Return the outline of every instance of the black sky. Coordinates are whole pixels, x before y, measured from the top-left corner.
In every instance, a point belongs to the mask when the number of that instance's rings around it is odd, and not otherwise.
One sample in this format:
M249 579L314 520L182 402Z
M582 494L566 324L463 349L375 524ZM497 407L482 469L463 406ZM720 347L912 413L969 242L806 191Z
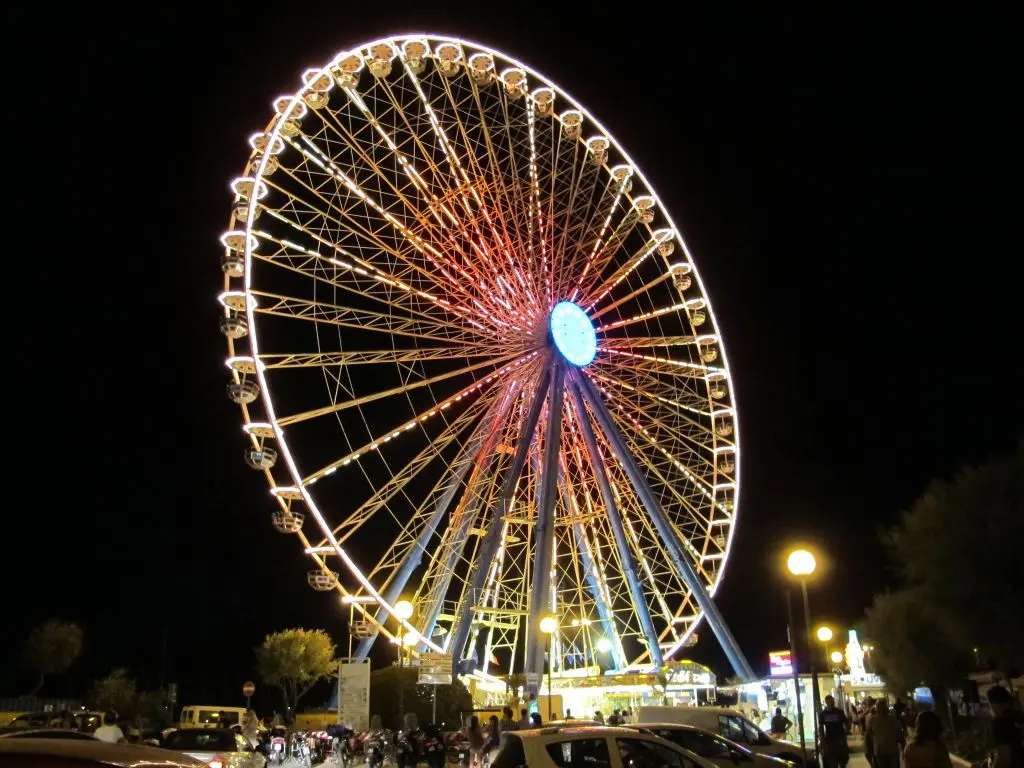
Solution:
M546 74L590 109L622 141L669 207L702 271L734 368L743 444L740 522L719 605L757 669L785 638L778 556L788 540L813 539L833 558L828 576L811 594L814 607L845 627L891 577L876 535L934 477L1011 446L1023 429L1018 248L1011 237L1020 195L1012 169L1015 92L1008 19L982 15L893 17L891 7L800 15L698 6L668 13L651 4L469 4L418 3L201 4L188 11L152 5L69 12L38 4L6 28L19 85L8 93L9 134L6 140L8 320L8 495L5 513L5 615L0 640L0 696L30 687L16 668L16 653L31 624L56 614L85 624L88 651L68 681L54 683L51 693L79 689L114 665L128 666L146 685L160 681L162 636L168 636L164 679L181 683L183 699L229 703L253 666L251 649L267 631L294 625L323 626L344 643L344 621L334 602L308 590L300 548L271 529L265 483L242 464L239 413L224 397L224 342L216 329L220 234L230 213L228 181L244 167L247 137L266 123L272 98L295 87L302 70L370 37L415 30L462 35L506 51ZM713 638L705 632L693 656L728 671Z

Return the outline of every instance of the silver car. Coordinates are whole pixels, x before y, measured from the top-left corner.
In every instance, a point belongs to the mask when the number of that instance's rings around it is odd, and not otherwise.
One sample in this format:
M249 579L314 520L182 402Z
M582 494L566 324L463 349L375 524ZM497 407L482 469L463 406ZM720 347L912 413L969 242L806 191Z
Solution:
M266 758L260 753L255 751L248 738L229 729L194 728L177 730L167 736L163 745L165 749L183 753L205 763L212 768L266 768Z
M746 747L717 734L690 725L666 723L638 723L630 727L656 735L696 754L715 764L719 768L734 768L748 764L745 768L790 768L791 764L784 760L764 754L756 753Z

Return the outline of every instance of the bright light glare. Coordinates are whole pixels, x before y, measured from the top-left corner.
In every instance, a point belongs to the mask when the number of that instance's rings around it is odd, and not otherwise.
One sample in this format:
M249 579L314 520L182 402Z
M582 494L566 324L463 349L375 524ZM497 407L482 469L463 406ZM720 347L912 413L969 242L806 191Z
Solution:
M420 641L420 636L417 632L410 631L405 634L403 638L403 643L406 647L410 647L415 645Z
M822 642L828 642L832 640L833 636L833 632L831 628L827 626L822 626L817 629L816 634L818 640Z
M787 565L788 569L793 575L800 576L808 576L812 574L816 567L816 560L813 554L807 550L799 549L794 551L788 556Z
M558 623L556 618L552 616L546 616L540 620L540 631L546 634L551 634L556 631L558 627Z
M566 360L577 366L584 366L592 362L596 354L596 334L592 323L583 309L570 301L563 301L556 304L550 315L550 328L555 345Z
M836 664L842 663L844 659L843 654L839 651L833 651L831 654L831 661Z
M399 600L394 606L394 613L396 617L403 621L409 619L413 614L413 606L408 600Z
M602 637L596 642L596 647L599 652L606 653L610 651L612 646L611 642L608 638Z

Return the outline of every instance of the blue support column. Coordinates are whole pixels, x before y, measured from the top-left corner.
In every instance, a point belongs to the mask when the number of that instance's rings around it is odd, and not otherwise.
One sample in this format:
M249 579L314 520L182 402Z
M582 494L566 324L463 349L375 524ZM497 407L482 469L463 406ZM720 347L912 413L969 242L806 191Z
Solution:
M499 399L487 411L455 463L433 512L401 564L388 583L383 593L383 600L392 606L400 598L412 574L422 561L422 556L425 549L440 522L445 516L461 485L466 473L476 460L485 440L491 432L491 423L495 414L502 411L501 404L503 400ZM358 659L364 659L368 654L379 633L379 629L375 629L373 634L361 640L354 655ZM375 619L382 623L385 619L383 609L378 608Z
M665 663L657 635L637 572L637 565L633 552L628 543L620 513L610 486L604 461L599 449L577 382L584 376L574 371L571 375L570 391L577 413L577 418L606 510L621 565L633 605L642 629L652 663L659 668Z
M752 669L731 633L680 543L678 536L658 503L631 453L627 449L611 415L590 381L583 375L577 375L576 380L603 431L623 465L655 528L666 547L675 572L689 588L738 676L745 680L755 680Z
M549 612L551 607L551 576L555 502L557 497L557 484L565 368L561 356L555 356L548 400L548 414L536 520L533 530L533 543L534 551L531 575L531 592L528 607L525 672L539 674L543 673L544 652L547 638L540 632L539 624L543 614Z
M479 546L469 583L460 603L457 613L451 642L447 649L456 665L464 656L474 614L473 606L482 593L488 572L499 547L503 520L509 513L515 487L526 461L529 447L538 423L550 377L550 370L546 368L539 382L522 430L512 463L507 469L500 503L496 509Z
M595 565L582 524L578 521L573 524L574 533L589 589L597 607L597 610L609 640L613 645L612 652L616 669L623 669L626 665L624 654L615 627L614 620L594 571ZM563 488L563 496L568 494Z

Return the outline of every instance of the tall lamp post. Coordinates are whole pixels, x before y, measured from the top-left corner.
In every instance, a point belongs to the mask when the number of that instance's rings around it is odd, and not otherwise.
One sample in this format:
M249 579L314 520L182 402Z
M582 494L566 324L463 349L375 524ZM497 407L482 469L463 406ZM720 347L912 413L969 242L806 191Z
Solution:
M406 646L413 644L418 640L413 632L406 633L402 632L402 627L400 623L398 634L394 637L398 645L399 667L399 682L398 686L399 702L399 729L404 729L404 651ZM412 603L407 600L401 600L394 604L394 615L401 621L406 621L413 616L414 610ZM411 638L412 642L408 642Z
M814 755L818 756L818 714L817 685L810 633L810 613L807 586L807 579L816 571L816 558L811 552L805 549L796 549L789 554L787 560L787 567L790 573L798 579L801 587L804 611L805 627L808 651L808 661L811 684L813 715L814 741ZM799 697L799 688L796 695Z
M831 652L830 656L830 660L832 664L833 673L839 693L840 705L844 711L846 710L845 691L842 685L842 667L844 660L844 654L840 651L836 650Z
M548 721L552 721L552 676L553 660L551 656L552 641L552 637L558 628L558 622L556 617L549 615L541 619L539 627L541 632L545 634L547 638L546 642L548 662Z
M834 633L831 627L822 624L815 631L815 637L823 646L825 662L824 670L833 672L833 685L836 689L836 681L833 666L830 659L829 644L834 639ZM820 686L815 685L818 690L819 703L821 699L820 692ZM837 698L841 702L842 698L841 695Z

